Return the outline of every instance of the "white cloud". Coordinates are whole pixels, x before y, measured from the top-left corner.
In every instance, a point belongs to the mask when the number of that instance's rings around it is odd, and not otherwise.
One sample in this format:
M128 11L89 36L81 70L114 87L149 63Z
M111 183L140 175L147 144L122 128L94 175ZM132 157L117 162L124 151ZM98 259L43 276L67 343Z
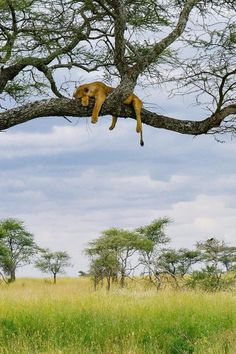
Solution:
M103 144L110 144L113 149L118 147L122 150L121 140L128 141L129 135L133 135L133 140L137 139L136 146L138 146L138 136L135 132L135 125L134 121L128 122L124 130L122 128L123 122L119 122L116 129L111 132L108 130L109 123L108 119L103 119L95 125L79 122L82 124L75 126L54 126L50 132L39 132L41 133L19 131L13 132L9 131L5 134L1 136L0 143L0 158L28 157L29 156L44 156L53 155L61 153L78 152L95 149Z
M173 204L171 209L166 212L173 218L175 222L169 229L170 234L174 234L174 243L177 243L179 247L185 246L190 247L197 241L209 238L209 236L218 238L230 243L235 244L236 217L236 208L230 206L233 198L235 197L230 197L223 194L221 196L203 195L199 195L193 200L184 202L180 202Z
M45 155L58 153L66 151L71 151L76 149L83 145L88 139L88 134L85 129L81 129L80 127L54 126L52 131L47 133L19 132L9 132L3 136L3 137L0 141L0 157L8 158L29 156L40 155Z

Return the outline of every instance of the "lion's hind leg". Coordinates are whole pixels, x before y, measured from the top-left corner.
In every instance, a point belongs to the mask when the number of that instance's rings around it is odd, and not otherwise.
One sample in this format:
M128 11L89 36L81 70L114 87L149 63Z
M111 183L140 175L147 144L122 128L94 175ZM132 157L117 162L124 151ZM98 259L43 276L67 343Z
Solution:
M132 104L135 111L136 118L137 122L136 129L137 133L140 133L142 130L141 113L142 106L142 102L136 95L132 94L124 101L124 104L128 104L128 105Z
M137 123L136 128L137 133L141 133L142 129L141 113L142 105L143 105L141 100L136 96L134 96L133 99L132 103L135 111Z

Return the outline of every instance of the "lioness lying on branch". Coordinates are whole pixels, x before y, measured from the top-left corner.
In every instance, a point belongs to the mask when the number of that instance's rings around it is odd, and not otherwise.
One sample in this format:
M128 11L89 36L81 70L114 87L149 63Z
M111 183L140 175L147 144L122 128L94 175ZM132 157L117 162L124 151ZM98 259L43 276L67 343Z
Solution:
M95 103L92 114L91 123L97 123L99 113L103 104L106 99L107 95L115 89L109 86L108 86L101 82L93 82L88 84L84 84L76 88L72 96L77 99L81 99L82 103L82 106L88 106L89 102L89 97L95 97ZM135 111L137 122L136 130L140 135L140 145L143 146L144 144L142 136L142 125L141 116L142 102L135 94L131 94L123 103L128 105L132 105ZM117 121L117 117L112 116L112 123L109 128L110 130L114 129Z

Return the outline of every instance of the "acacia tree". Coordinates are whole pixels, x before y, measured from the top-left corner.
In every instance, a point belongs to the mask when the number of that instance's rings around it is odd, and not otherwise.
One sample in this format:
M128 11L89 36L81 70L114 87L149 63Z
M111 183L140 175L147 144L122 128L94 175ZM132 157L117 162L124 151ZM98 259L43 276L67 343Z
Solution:
M174 281L176 287L179 287L179 280L183 280L184 276L191 271L193 265L200 261L201 257L200 256L200 252L196 250L191 250L183 248L178 250L172 249L166 249L162 251L155 261L156 271L158 275L166 274L171 277Z
M233 274L229 275L226 277L222 268L225 267L227 271L234 270L235 258L235 247L232 247L225 244L225 242L212 237L205 241L197 242L196 247L199 252L200 250L201 261L203 262L203 266L201 270L195 271L192 273L191 277L187 283L190 287L194 288L199 287L205 290L210 291L215 291L226 288L230 286L235 283L235 278Z
M221 267L221 263L222 265L224 259L225 251L227 248L227 246L224 241L222 241L212 237L204 241L197 242L196 247L201 253L201 257L205 264L211 266L216 269Z
M50 250L46 249L41 249L41 254L38 260L36 261L35 266L43 272L46 273L52 273L53 275L53 280L54 284L56 284L57 276L57 274L62 273L64 273L66 267L70 266L70 256L64 251L51 252Z
M222 263L225 268L226 272L233 271L236 269L236 247L232 246L225 245L225 247L223 247L220 258L221 263Z
M0 225L0 267L3 271L3 273L9 276L9 282L15 281L16 277L16 269L32 262L32 256L37 252L37 246L35 242L32 234L27 231L24 225L23 221L17 219L11 218L1 220Z
M37 246L31 233L27 231L24 225L23 221L17 219L9 218L1 221L0 224L0 249L2 250L0 258L0 267L7 276L9 276L9 282L15 281L16 277L16 269L24 266L31 263L33 255L37 252Z
M110 115L135 118L132 108L120 104L133 90L137 83L158 85L173 89L182 94L192 92L196 95L196 101L207 110L206 116L195 121L166 116L142 109L142 119L144 123L153 127L166 129L185 134L197 135L215 132L235 132L236 48L235 18L236 10L235 0L147 0L50 0L0 0L1 15L0 24L0 86L2 110L0 114L0 130L5 129L38 117L55 116L68 116L79 117L92 116L93 99L88 107L82 107L80 102L68 98L67 87L72 91L70 84L74 68L81 74L99 70L104 79L113 80L119 85L110 95L101 109L101 115ZM32 95L37 96L32 101Z
M117 279L117 277L120 271L120 265L119 260L115 252L111 252L110 250L102 250L104 251L100 252L99 256L91 259L90 268L90 274L92 277L94 285L94 289L96 290L99 283L99 282L103 283L104 278L106 279L107 283L107 290L109 291L111 286L111 282L114 278Z
M102 232L102 234L99 238L89 242L88 246L85 251L87 255L91 256L91 264L100 265L100 269L102 270L101 277L105 277L108 279L107 273L110 280L112 276L120 276L120 284L122 288L125 286L125 279L139 264L132 265L131 260L135 253L139 252L138 251L150 249L151 245L150 241L136 232L123 229L112 228Z
M170 241L170 238L166 235L165 230L166 226L170 223L170 219L163 217L165 218L160 218L152 221L150 224L137 228L136 231L139 235L147 239L150 243L150 247L146 248L147 249L140 250L140 261L144 268L144 274L148 274L149 282L153 283L158 289L160 286L160 277L158 265L157 260L160 254L162 247Z

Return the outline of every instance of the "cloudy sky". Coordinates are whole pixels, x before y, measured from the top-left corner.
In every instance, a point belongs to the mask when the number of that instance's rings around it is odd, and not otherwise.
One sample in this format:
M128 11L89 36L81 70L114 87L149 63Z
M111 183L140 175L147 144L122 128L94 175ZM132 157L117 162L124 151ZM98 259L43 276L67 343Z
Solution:
M109 132L110 117L101 117L97 125L91 125L89 119L74 119L72 125L61 118L38 119L0 134L0 183L1 197L0 202L1 218L14 217L24 220L27 228L34 234L37 243L52 250L66 250L71 256L74 267L68 270L68 275L75 276L79 270L87 270L88 261L83 251L88 241L99 236L102 230L115 226L130 229L150 223L154 219L166 216L174 220L166 231L172 239L172 247L192 247L196 242L213 236L231 243L235 243L236 225L236 142L229 139L223 144L217 143L211 135L195 138L144 126L144 147L139 147L139 138L135 130L135 121L119 119L115 131ZM193 106L191 101L180 97L169 100L164 91L148 89L144 91L140 89L137 94L145 101L145 106L157 112L187 119L203 118L205 113ZM19 275L41 275L30 266L20 270Z

